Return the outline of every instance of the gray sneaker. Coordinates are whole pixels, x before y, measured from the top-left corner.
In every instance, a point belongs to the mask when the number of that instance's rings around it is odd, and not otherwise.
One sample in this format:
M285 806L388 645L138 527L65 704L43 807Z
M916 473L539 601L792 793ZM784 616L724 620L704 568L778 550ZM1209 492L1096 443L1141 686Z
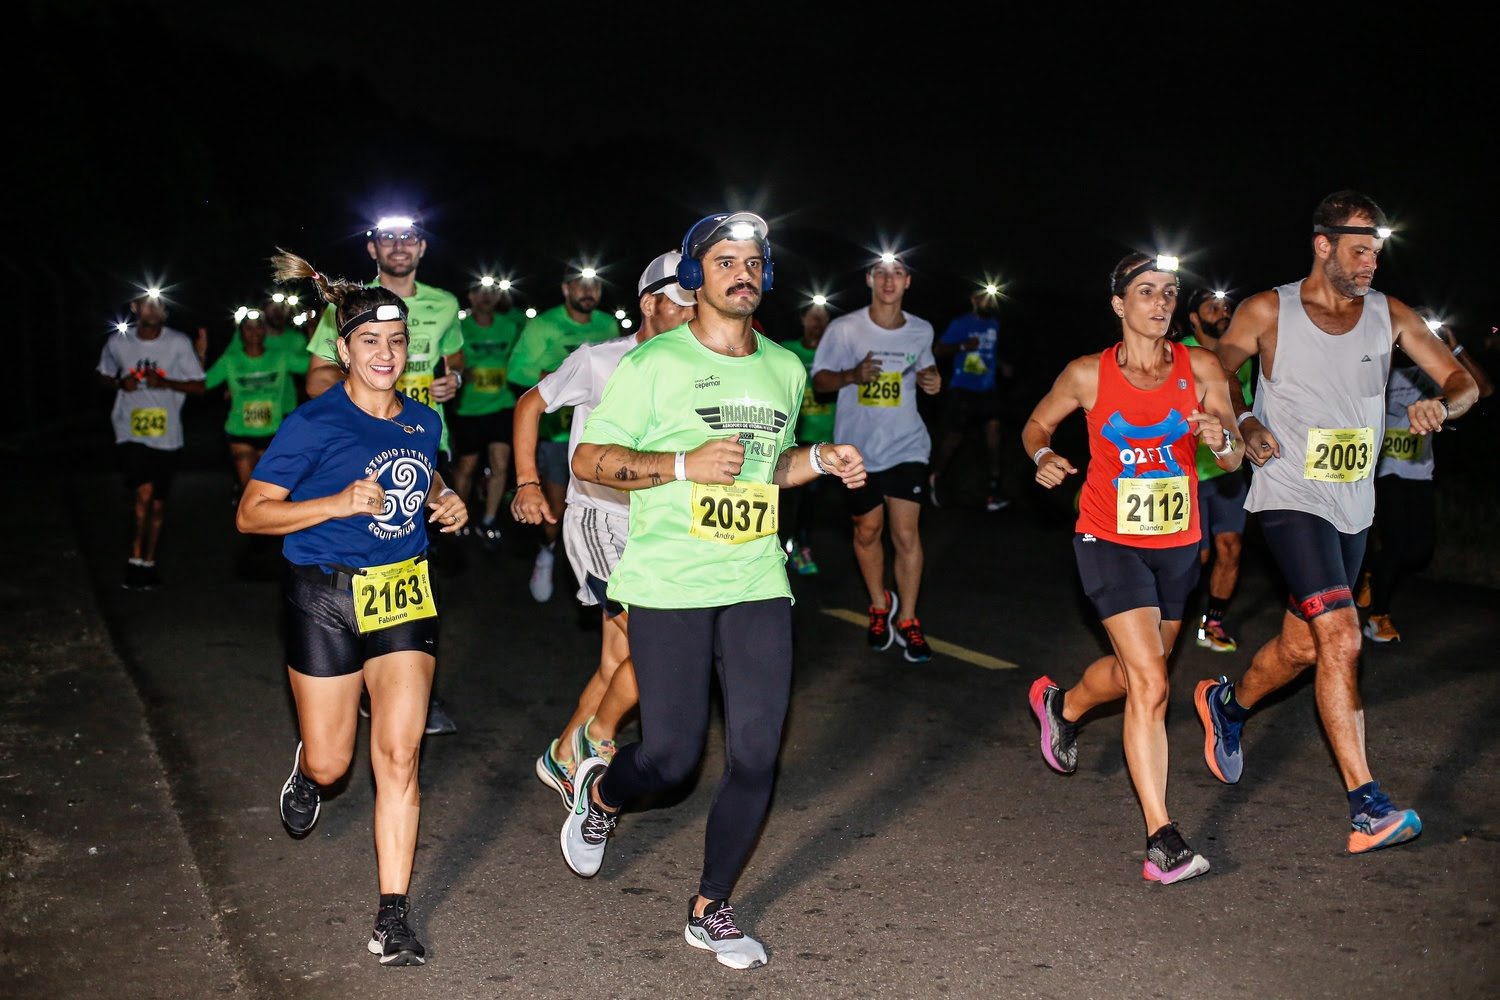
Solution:
M454 721L446 712L442 702L437 697L430 697L424 731L426 735L434 735L449 734L457 732L457 727Z
M768 963L767 952L761 943L740 931L735 923L731 904L726 900L715 900L708 904L702 917L693 914L696 897L689 901L689 914L683 937L693 947L714 952L719 963L734 969L748 969L762 967Z
M567 864L577 874L583 877L593 877L600 868L608 838L617 823L617 816L602 809L593 801L592 788L608 769L608 763L601 758L590 757L577 766L574 781L575 794L573 804L560 832L561 849Z

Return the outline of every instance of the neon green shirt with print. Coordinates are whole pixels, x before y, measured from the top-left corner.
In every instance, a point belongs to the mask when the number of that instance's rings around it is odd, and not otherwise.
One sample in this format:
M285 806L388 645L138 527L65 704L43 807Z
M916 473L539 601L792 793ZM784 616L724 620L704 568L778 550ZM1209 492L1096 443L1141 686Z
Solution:
M461 319L465 356L464 383L460 391L456 412L460 416L478 416L490 414L516 406L516 399L508 384L508 370L511 354L521 328L510 315L497 313L489 327L479 326L472 315Z
M614 317L599 310L592 311L587 324L578 324L568 314L565 306L560 304L528 321L512 352L508 379L519 386L533 387L546 373L557 370L568 356L582 344L612 339L620 335L618 324ZM572 407L563 407L552 413L543 415L538 429L539 439L566 442L570 437Z
M836 404L819 402L814 395L811 380L811 370L816 350L802 344L800 339L783 342L781 345L802 360L808 375L808 381L800 408L797 433L798 443L808 444L832 441Z
M276 432L285 416L296 404L296 392L292 377L292 359L284 351L267 347L260 357L249 357L240 344L232 343L205 373L205 387L210 390L226 384L231 395L225 430L229 435L270 438ZM286 405L290 394L291 406Z
M1219 465L1211 450L1208 446L1200 441L1196 455L1198 478L1201 481L1224 475L1225 471ZM1248 358L1236 372L1245 405L1253 404L1253 395L1251 387L1252 363ZM1189 333L1181 339L1181 343L1187 346L1203 346L1193 334Z
M755 354L745 358L727 357L706 349L684 324L649 340L625 355L607 384L601 402L589 415L581 439L585 443L619 445L642 452L690 451L709 440L737 436L747 449L738 483L770 484L780 453L794 446L796 421L806 382L805 367L795 355L759 334ZM703 503L713 497L695 495L695 483L674 480L659 486L631 490L628 542L607 587L608 596L624 604L656 608L700 608L791 596L783 552L770 519L758 523L754 511L743 522L768 533L734 545L705 536Z
M443 423L440 450L448 451L448 429L444 405L431 400L430 387L436 365L445 356L463 349L464 343L458 318L459 306L457 298L449 292L416 282L416 295L402 298L408 309L408 359L396 389L438 411ZM336 364L338 360L334 345L337 335L335 309L327 308L323 313L307 347L307 353L317 355ZM370 281L365 287L375 287L379 281Z
M268 332L264 343L268 351L283 352L288 361L287 370L290 374L306 377L310 359L306 350L308 338L298 330L289 327L280 334L273 335ZM288 378L282 403L283 416L297 406L299 401L296 382ZM240 327L237 323L226 352L236 350L243 351L243 343L240 332Z

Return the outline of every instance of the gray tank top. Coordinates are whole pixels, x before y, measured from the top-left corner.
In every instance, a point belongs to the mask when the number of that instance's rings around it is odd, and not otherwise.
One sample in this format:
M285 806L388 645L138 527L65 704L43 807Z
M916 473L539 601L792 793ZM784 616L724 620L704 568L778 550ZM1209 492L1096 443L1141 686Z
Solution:
M1385 391L1392 351L1392 327L1388 303L1383 293L1372 290L1365 296L1362 314L1354 328L1342 335L1330 335L1314 325L1301 304L1300 281L1277 287L1279 309L1277 342L1273 362L1274 378L1259 375L1253 410L1256 417L1276 436L1282 454L1254 471L1245 509L1252 511L1286 509L1303 511L1326 519L1342 533L1357 533L1371 525L1375 504L1374 475L1384 433Z

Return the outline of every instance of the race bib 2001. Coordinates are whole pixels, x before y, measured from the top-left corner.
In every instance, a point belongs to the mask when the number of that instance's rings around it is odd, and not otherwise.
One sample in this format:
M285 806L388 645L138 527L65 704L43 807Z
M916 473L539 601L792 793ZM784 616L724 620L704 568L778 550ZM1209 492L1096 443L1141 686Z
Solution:
M1425 436L1415 434L1406 428L1386 428L1384 435L1381 452L1381 456L1401 461L1417 461L1421 459L1424 449Z

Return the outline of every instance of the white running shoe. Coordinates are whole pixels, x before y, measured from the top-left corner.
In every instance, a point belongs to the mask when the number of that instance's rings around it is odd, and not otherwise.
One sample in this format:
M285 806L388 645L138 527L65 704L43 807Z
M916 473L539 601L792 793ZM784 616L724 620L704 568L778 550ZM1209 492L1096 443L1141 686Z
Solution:
M693 947L714 952L719 963L733 969L750 969L765 966L768 961L767 952L761 943L740 931L734 922L732 905L726 900L716 900L709 903L702 917L696 917L693 913L695 899L689 903L688 920L684 930L684 939Z
M577 766L574 783L574 802L560 833L560 844L566 862L575 873L585 878L594 876L600 868L608 838L617 823L617 816L602 809L594 801L590 790L608 769L608 763L600 758L589 758Z
M531 594L537 603L544 603L550 600L553 594L553 571L555 559L554 549L544 545L539 550L535 559L529 585Z

